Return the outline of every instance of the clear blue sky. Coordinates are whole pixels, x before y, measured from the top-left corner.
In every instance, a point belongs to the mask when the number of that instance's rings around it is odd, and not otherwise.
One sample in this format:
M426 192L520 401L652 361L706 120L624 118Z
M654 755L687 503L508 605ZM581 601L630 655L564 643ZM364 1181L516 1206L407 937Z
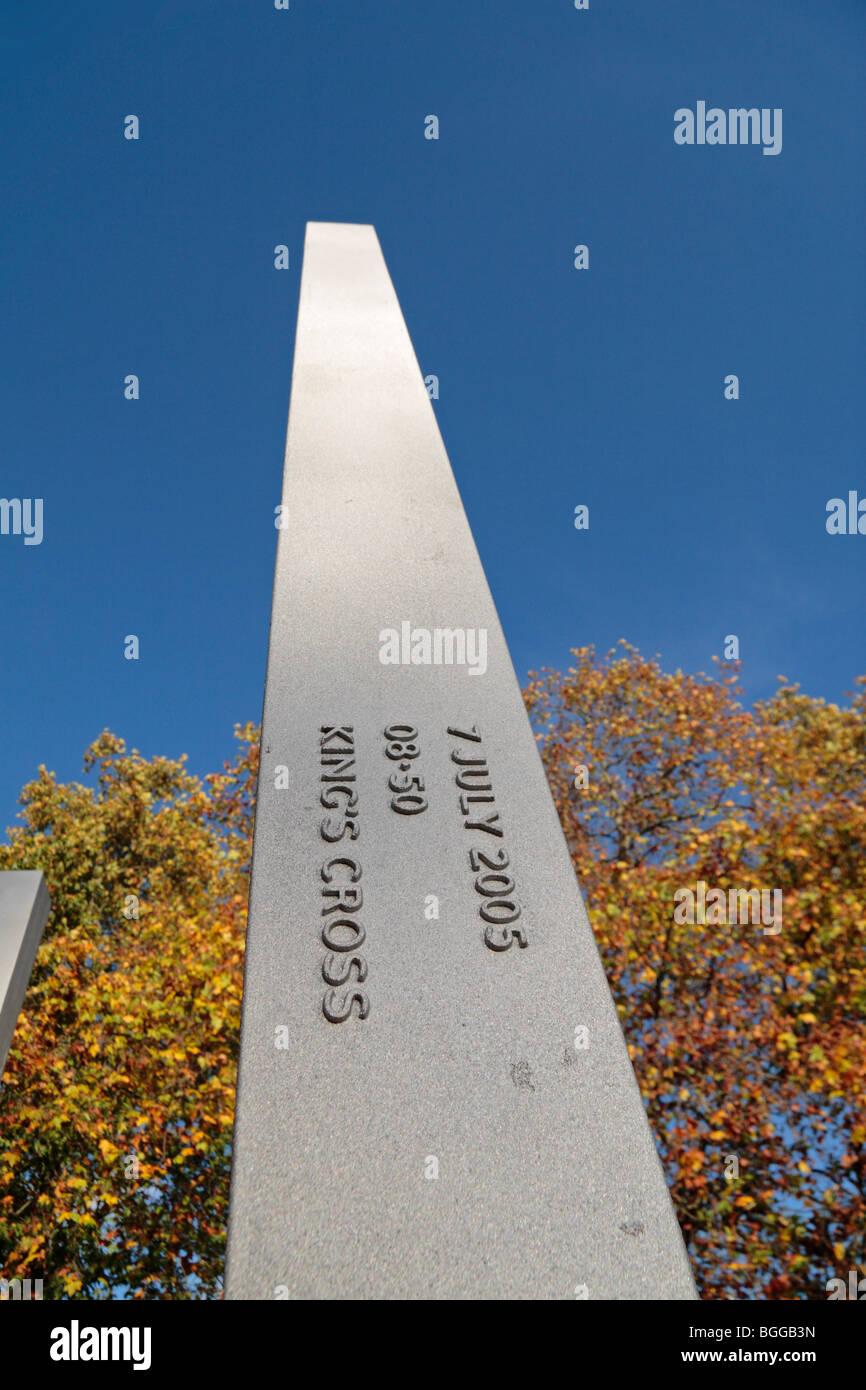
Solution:
M44 498L44 542L0 535L0 830L13 822L19 789L42 761L64 779L80 778L83 749L106 725L148 755L188 753L193 771L213 771L232 750L231 724L260 715L303 232L307 219L374 223L424 372L440 376L439 422L520 677L533 667L567 664L569 647L626 638L673 669L708 670L727 633L738 634L749 696L769 695L780 672L813 694L839 701L865 667L864 536L827 536L826 500L866 489L864 458L864 51L866 8L861 0L595 1L579 13L570 0L293 0L285 13L266 0L181 0L143 5L5 0L0 15L3 176L0 497ZM673 138L675 109L707 105L783 108L783 152L770 158L755 147L678 147ZM123 117L134 112L142 124L138 143L123 139ZM125 634L140 636L141 660L123 660ZM574 531L575 504L590 505L590 531ZM573 269L575 244L590 245L590 271ZM123 400L126 374L140 375L141 400ZM290 246L291 269L273 269L275 244ZM726 374L739 374L741 399L723 399ZM439 142L423 139L427 114L440 117Z

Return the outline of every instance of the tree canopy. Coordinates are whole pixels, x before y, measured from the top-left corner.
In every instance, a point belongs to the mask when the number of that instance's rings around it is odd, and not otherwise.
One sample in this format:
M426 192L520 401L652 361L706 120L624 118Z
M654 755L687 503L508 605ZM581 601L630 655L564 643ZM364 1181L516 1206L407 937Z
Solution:
M783 680L773 698L746 710L738 698L738 671L725 663L715 677L668 674L626 644L602 660L589 648L577 650L568 673L532 673L525 696L555 798L703 1297L825 1298L826 1281L864 1263L866 1147L866 679L845 709L804 695ZM726 891L760 888L782 892L781 927L674 921L675 894L700 883Z
M53 904L0 1090L0 1270L8 1277L42 1277L45 1298L184 1297L213 1295L220 1288L224 1253L253 801L258 754L256 729L249 725L237 730L241 748L233 767L202 782L186 773L182 760L144 759L107 731L86 751L85 770L96 774L96 787L61 785L43 768L22 793L23 822L0 849L0 869L42 868Z
M822 1298L827 1280L864 1263L866 1146L866 677L846 708L811 698L783 680L772 700L744 706L737 669L725 664L714 676L669 674L626 644L603 658L580 648L569 671L532 673L525 698L702 1293L706 1297ZM258 729L248 723L238 729L235 762L202 780L188 774L183 760L145 759L106 730L86 752L85 769L94 785L60 785L44 767L22 792L20 821L0 848L0 869L41 868L48 882L53 906L0 1089L0 1273L42 1279L46 1297L192 1298L219 1295L222 1280L252 825L258 763ZM701 883L718 890L778 889L783 910L772 926L674 918L676 895Z

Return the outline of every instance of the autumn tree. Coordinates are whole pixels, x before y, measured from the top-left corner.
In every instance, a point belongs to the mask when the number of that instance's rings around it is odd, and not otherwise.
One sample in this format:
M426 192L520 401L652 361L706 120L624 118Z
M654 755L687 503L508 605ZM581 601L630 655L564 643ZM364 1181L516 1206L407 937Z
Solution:
M772 699L749 709L741 703L738 670L724 663L715 677L668 674L623 642L621 651L598 660L591 648L577 650L568 673L532 673L525 696L554 795L703 1295L708 1297L823 1298L827 1280L866 1263L866 694L862 677L848 708L805 696L784 681ZM761 888L782 892L782 925L676 923L676 894L701 882L725 891Z
M45 1297L185 1297L213 1295L220 1288L223 1265L252 814L258 753L256 729L249 724L237 730L241 751L232 767L201 782L187 773L181 761L145 760L106 731L87 752L84 769L96 776L96 786L61 785L43 768L22 793L23 820L0 850L0 869L40 868L48 879L52 908L0 1089L0 1269L6 1277L43 1277Z
M807 697L784 681L772 699L750 708L743 703L737 669L725 665L713 677L669 674L626 645L603 659L582 648L569 672L532 675L525 697L702 1292L709 1297L825 1297L826 1280L864 1264L866 1157L866 810L866 690L863 683L845 708ZM201 782L187 773L182 761L145 760L106 731L88 751L84 766L97 785L59 785L45 769L22 791L22 822L0 850L0 868L42 868L50 885L52 910L0 1090L0 1269L6 1277L43 1277L47 1297L196 1297L219 1293L223 1262L250 846L258 757L258 730L246 724L235 764ZM778 889L783 906L779 925L676 921L677 894L701 881L721 890Z

